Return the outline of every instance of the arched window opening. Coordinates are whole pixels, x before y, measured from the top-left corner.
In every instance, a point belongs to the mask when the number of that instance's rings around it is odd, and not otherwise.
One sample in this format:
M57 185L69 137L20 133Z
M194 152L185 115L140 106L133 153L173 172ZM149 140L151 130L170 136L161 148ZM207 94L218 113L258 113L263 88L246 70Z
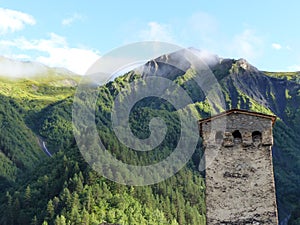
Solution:
M217 143L221 143L223 140L223 132L221 131L217 131L215 137L216 144Z
M261 142L262 140L262 136L261 132L257 131L254 131L252 134L252 141L255 142Z
M242 137L241 133L237 130L236 130L231 134L233 135L234 143L241 143L242 141Z

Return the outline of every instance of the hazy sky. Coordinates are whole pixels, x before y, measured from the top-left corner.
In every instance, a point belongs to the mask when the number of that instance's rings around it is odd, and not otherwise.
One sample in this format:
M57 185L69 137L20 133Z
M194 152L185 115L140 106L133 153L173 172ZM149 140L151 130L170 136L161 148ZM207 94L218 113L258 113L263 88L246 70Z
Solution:
M0 0L0 55L18 59L38 61L50 66L56 66L65 67L82 75L97 58L115 48L133 42L149 40L166 41L186 47L194 47L201 50L206 50L225 58L244 58L261 70L280 71L287 71L300 70L300 31L299 27L300 15L299 11L300 1L253 0L249 1L221 0L202 1L198 0L172 1L165 0L139 1L135 0L121 1L111 0L107 1L95 0L80 1L74 0L30 1Z

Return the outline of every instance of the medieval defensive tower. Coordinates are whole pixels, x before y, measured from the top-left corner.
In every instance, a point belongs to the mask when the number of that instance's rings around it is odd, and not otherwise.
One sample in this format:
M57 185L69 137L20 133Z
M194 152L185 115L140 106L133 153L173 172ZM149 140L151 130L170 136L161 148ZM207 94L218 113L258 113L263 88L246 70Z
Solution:
M272 130L276 117L270 115L242 110L233 109L207 119L199 120L200 134L203 140L203 145L205 149L206 171L206 204L207 210L206 219L208 225L246 225L250 224L273 225L278 225L276 200L271 148L273 141ZM215 151L215 155L210 153Z

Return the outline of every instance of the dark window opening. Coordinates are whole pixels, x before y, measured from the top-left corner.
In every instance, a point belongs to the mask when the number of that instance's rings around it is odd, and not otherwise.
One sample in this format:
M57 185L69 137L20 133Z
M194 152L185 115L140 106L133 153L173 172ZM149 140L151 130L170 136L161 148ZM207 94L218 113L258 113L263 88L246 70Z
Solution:
M215 136L215 140L217 143L221 143L223 140L223 132L221 131L217 131Z
M254 131L252 134L252 141L255 142L261 142L262 140L262 136L261 132L257 131Z
M237 143L241 143L242 141L242 137L241 133L237 130L236 130L232 133L234 140L234 142Z

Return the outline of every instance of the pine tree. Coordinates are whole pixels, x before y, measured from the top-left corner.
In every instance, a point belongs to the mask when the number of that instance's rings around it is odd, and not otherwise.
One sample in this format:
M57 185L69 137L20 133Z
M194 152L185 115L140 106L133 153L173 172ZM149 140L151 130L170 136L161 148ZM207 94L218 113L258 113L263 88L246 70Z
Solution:
M54 197L53 202L54 209L55 211L59 211L59 207L60 201L58 197Z
M55 225L66 225L66 219L62 214L61 216L57 216L54 222Z
M89 225L90 224L89 221L89 215L88 211L84 208L82 212L82 219L81 224L84 225Z
M79 193L83 190L83 182L82 175L80 176L79 174L79 177L76 173L73 180L74 184L74 190Z
M61 196L61 202L65 205L62 207L66 208L66 211L70 211L72 207L72 200L70 192L68 188L67 187L63 189L63 192Z
M46 219L48 222L52 221L52 220L54 216L55 212L53 204L53 201L51 200L50 199L47 205L47 214Z
M38 221L36 215L35 215L32 220L31 223L31 225L38 225Z
M20 209L20 202L18 197L17 197L14 202L12 209L13 220L15 221L18 217L19 219Z
M8 191L6 194L7 202L7 206L6 211L7 209L6 217L7 217L6 221L7 219L7 224L9 225L13 225L14 221L12 220L14 220L13 213L12 197Z
M28 207L30 205L31 201L31 190L29 184L26 188L24 197L25 205L26 206Z

